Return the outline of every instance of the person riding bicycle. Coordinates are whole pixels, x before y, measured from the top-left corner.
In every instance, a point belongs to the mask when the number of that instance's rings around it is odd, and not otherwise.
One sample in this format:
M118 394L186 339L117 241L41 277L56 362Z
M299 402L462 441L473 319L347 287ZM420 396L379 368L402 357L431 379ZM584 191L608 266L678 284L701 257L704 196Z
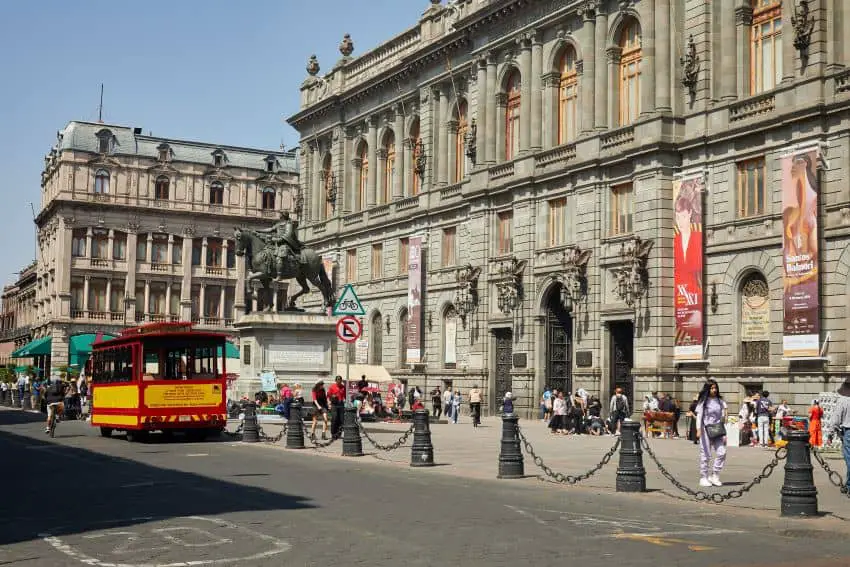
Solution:
M51 422L58 408L59 413L61 414L63 408L65 396L65 386L61 380L57 378L50 385L47 389L45 398L47 405L47 413L48 417L46 422L45 433L49 433Z

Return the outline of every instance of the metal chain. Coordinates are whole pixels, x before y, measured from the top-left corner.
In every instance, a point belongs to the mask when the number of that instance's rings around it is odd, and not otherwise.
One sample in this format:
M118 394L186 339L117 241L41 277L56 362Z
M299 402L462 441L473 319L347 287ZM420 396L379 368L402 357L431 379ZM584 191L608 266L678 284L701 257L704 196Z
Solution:
M358 422L358 427L366 439L375 447L380 450L389 452L397 449L405 445L410 435L414 431L414 427L413 423L408 430L394 443L387 445L382 445L373 438L370 435L360 422Z
M787 457L787 449L783 447L776 449L773 459L763 467L762 472L750 481L739 488L725 493L710 493L700 490L694 490L686 486L673 477L661 463L644 436L637 432L641 445L653 461L663 476L677 488L699 501L706 501L718 504L733 499L739 498L749 491L756 485L769 478L779 463Z
M620 444L620 438L617 437L614 444L598 464L584 473L579 475L567 475L556 472L545 464L541 457L536 454L531 444L523 434L518 424L517 427L517 433L527 454L533 459L535 465L539 467L546 475L556 483L573 485L581 481L588 479L610 462L612 458L616 453ZM537 477L543 480L543 477Z
M336 435L332 435L329 440L321 441L317 441L314 436L308 433L308 428L306 424L302 420L302 425L304 429L304 437L312 443L313 447L317 449L328 447L343 436L341 432Z
M837 471L833 471L821 454L819 450L812 449L811 453L827 474L830 482L837 487L838 487L841 493L850 498L850 492L844 480Z

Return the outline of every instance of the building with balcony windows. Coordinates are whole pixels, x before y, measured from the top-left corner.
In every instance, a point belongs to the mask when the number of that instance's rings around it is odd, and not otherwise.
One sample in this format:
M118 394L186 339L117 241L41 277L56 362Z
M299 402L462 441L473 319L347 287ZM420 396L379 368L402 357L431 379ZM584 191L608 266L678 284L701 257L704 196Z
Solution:
M37 264L34 262L17 273L18 277L15 283L4 287L2 294L2 308L0 308L0 366L30 364L34 362L32 358L20 359L12 358L11 354L18 349L31 342L32 337L31 330L34 322L37 273Z
M233 237L234 227L263 228L278 218L283 210L298 212L298 165L294 153L214 145L143 135L140 128L74 121L59 132L57 142L45 158L40 208L36 220L38 231L38 259L25 273L32 281L22 279L6 292L11 302L6 312L15 314L10 333L37 342L40 367L54 369L82 359L73 352L77 344L87 348L76 336L94 336L97 332L114 333L124 327L146 322L191 321L201 328L226 332L245 307L244 285L238 273Z
M709 376L718 380L734 407L745 392L766 389L800 409L844 377L849 367L850 167L850 55L844 39L850 35L850 5L832 0L806 4L783 0L451 0L432 0L418 21L383 44L356 56L350 35L340 45L341 58L322 73L317 58L309 58L299 111L288 120L301 134L301 181L305 196L306 241L336 259L337 284L353 283L367 310L364 335L353 355L358 363L382 364L399 378L429 390L446 382L467 391L475 382L484 386L491 407L510 390L532 411L545 384L572 391L581 387L606 399L619 386L634 400L661 389L687 402Z

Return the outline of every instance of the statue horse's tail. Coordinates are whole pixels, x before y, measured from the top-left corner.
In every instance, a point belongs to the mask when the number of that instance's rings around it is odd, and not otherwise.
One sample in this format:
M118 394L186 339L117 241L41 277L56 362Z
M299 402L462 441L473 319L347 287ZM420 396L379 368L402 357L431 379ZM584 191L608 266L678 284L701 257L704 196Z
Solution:
M321 284L325 291L328 305L328 307L333 307L336 302L333 285L325 269L324 265L320 265L319 276Z

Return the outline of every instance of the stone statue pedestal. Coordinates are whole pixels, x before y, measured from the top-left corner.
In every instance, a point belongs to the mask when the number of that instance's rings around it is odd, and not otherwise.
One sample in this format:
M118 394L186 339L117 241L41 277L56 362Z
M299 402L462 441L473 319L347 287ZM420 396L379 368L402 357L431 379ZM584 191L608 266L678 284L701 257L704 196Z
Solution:
M309 390L319 380L331 383L337 343L335 319L324 315L294 312L254 312L241 317L233 324L240 338L241 371L236 386L238 396L246 395L253 400L253 395L262 389L261 372L275 372L277 385L284 382L292 386L295 382L302 385L305 397L309 400Z

